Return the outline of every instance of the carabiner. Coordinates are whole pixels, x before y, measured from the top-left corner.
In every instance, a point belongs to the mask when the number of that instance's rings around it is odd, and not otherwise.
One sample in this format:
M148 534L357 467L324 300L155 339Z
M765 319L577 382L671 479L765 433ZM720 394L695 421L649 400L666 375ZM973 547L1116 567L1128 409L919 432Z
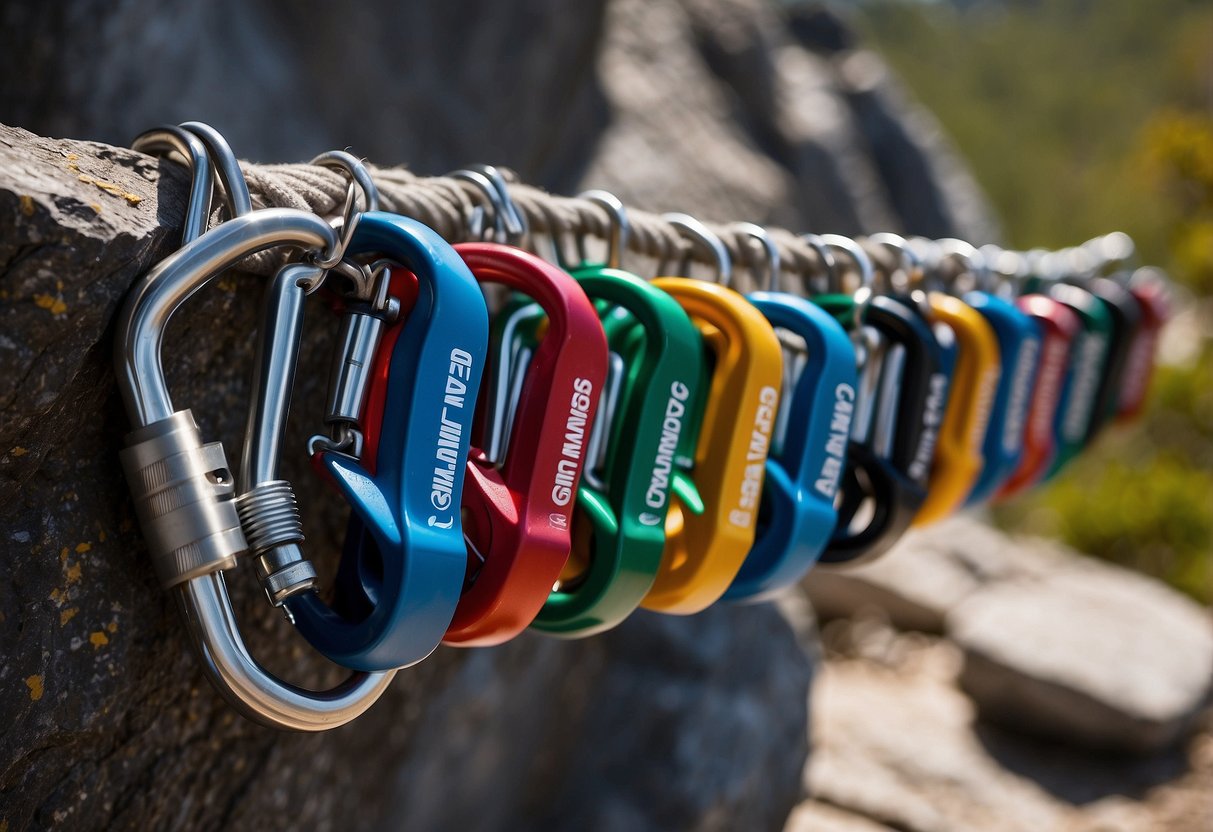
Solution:
M666 519L666 543L660 569L642 607L671 614L696 614L720 598L732 583L753 544L770 442L778 412L783 358L779 340L762 313L731 288L685 277L658 277L651 284L671 296L687 312L702 338L705 359L703 417L695 451L694 476L704 512L689 511L680 496L672 501Z
M672 489L693 503L698 497L687 475L698 426L692 417L697 408L702 357L701 338L685 312L674 300L635 275L610 266L581 263L569 271L596 306L606 331L610 353L608 376L586 451L586 466L577 493L572 525L573 544L569 563L531 628L559 637L580 638L614 628L637 608L649 590L660 566L665 539L664 527ZM627 220L620 203L607 195L594 193L610 218L608 262L618 263L626 240ZM564 241L556 238L552 242L559 253Z
M1160 270L1153 268L1139 268L1130 278L1127 285L1129 290L1140 305L1142 316L1140 325L1133 338L1131 350L1126 361L1115 417L1117 421L1126 422L1135 419L1142 412L1154 370L1157 344L1161 330L1170 316L1170 304L1166 278Z
M671 488L686 496L695 494L685 475L698 429L692 418L699 398L702 352L699 335L685 312L672 298L636 276L614 268L588 266L571 272L591 300L598 304L600 318L609 319L620 308L639 324L634 330L613 326L607 336L611 352L611 368L587 449L587 464L577 495L572 525L573 545L569 565L531 627L559 637L580 638L616 627L638 607L651 587L661 563Z
M341 665L362 669L404 667L420 661L437 647L456 610L467 565L459 510L475 403L485 357L488 332L487 310L475 279L459 255L435 232L412 219L373 210L362 214L345 254L378 253L403 266L417 278L417 297L410 314L395 324L389 337L391 358L386 395L366 393L367 400L384 400L382 413L357 417L353 406L343 409L342 419L362 419L363 429L379 420L373 465L328 446L319 451L318 461L353 508L331 608L312 592L285 600L299 630L316 648ZM343 359L362 380L350 387L374 386L373 348L365 338L344 339L356 353ZM332 399L338 402L357 399L353 393Z
M953 332L957 342L957 357L953 373L949 398L933 456L927 495L915 516L912 526L923 526L947 517L963 504L980 476L984 465L983 449L993 403L1001 374L1000 354L995 330L979 312L958 298L941 291L930 291L927 296L933 322L946 324ZM970 273L979 267L977 260L980 256L974 248L958 240L944 240L933 243L944 257L956 257Z
M1080 284L1100 300L1108 311L1111 326L1106 357L1101 374L1092 415L1085 440L1086 444L1090 444L1101 429L1115 417L1117 411L1124 378L1134 341L1145 316L1142 307L1133 293L1117 281L1104 277L1097 277Z
M1086 289L1067 283L1055 282L1048 286L1040 285L1047 295L1071 309L1079 317L1080 329L1072 345L1067 380L1054 425L1056 451L1045 477L1050 478L1083 449L1096 421L1096 406L1104 371L1112 326L1111 315L1106 305Z
M1071 309L1058 301L1044 295L1033 294L1016 298L1015 307L1036 323L1041 337L1041 345L1035 384L1023 426L1023 448L1018 465L997 489L994 499L1000 502L1037 483L1047 472L1057 452L1057 434L1055 429L1060 405L1064 398L1073 344L1081 329L1081 321Z
M932 327L921 310L926 301L920 294L875 295L867 305L858 335L864 356L838 506L840 522L819 561L832 564L861 562L881 555L900 539L925 499L933 455L949 397L949 384L955 360L955 341L947 327ZM813 300L847 328L854 327L856 299L848 294L816 296ZM911 272L919 268L917 259L904 240L894 235L875 235L862 242L879 249L889 249ZM892 286L893 272L885 272L885 281Z
M154 563L163 585L174 590L205 670L218 690L246 717L272 727L314 731L335 727L357 717L379 697L394 674L354 674L337 688L323 692L306 691L278 680L254 660L241 640L222 575L248 547L235 508L233 483L221 444L203 444L191 411L174 409L164 379L160 350L164 329L171 316L194 292L250 254L283 244L328 252L338 244L332 228L315 214L287 209L267 209L232 219L197 238L152 268L132 289L119 316L116 343L116 370L126 409L136 429L128 438L122 460Z
M493 243L464 243L454 247L480 283L501 283L534 299L546 315L546 331L525 366L512 374L510 350L494 339L492 383L482 401L477 424L490 452L473 449L462 504L469 568L462 597L443 643L462 646L495 645L514 637L530 624L546 601L569 558L571 514L586 455L585 449L607 372L607 342L593 305L571 275L522 250ZM520 392L506 431L506 419L492 405L510 400L514 389ZM508 437L508 453L501 438Z
M765 245L768 274L767 289L746 296L773 327L782 328L803 341L803 352L784 348L784 374L778 416L769 454L753 546L724 596L726 600L761 600L799 580L815 562L831 538L838 518L834 503L846 458L846 448L855 404L857 381L856 354L844 327L821 308L800 297L779 291L779 252L762 228L743 224L736 227L738 234L752 237ZM825 267L832 271L833 260L827 246L812 239Z
M985 502L1009 479L1019 466L1023 453L1030 405L1041 357L1042 339L1039 324L1010 302L991 293L989 285L964 293L962 300L981 315L992 328L997 338L1002 370L982 448L984 466L965 503L970 506Z

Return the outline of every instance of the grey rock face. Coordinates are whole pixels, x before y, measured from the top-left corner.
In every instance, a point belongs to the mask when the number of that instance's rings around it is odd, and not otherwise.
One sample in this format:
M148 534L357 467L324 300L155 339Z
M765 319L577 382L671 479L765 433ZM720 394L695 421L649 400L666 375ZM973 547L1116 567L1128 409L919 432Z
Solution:
M1136 752L1156 751L1176 743L1209 700L1213 687L1213 624L1207 611L1158 582L1045 542L1014 540L970 518L959 518L910 535L881 561L846 571L815 570L804 582L820 613L834 617L875 609L898 628L944 634L963 650L966 664L959 682L985 718L1015 730L1032 732L1081 747Z
M988 724L957 684L965 661L962 650L947 638L898 632L873 617L828 622L822 632L827 658L818 672L812 700L813 749L805 774L810 798L790 815L785 831L898 829L916 832L966 832L970 830L1046 830L1060 832L1164 832L1205 829L1213 813L1213 738L1206 728L1188 744L1145 757L1110 753L1037 738Z
M967 656L961 683L985 716L1007 726L1098 748L1144 752L1155 751L1176 742L1208 701L1213 685L1213 627L1207 611L1151 580L1108 566L1073 568L1035 580L994 585L973 594L948 615L948 631Z
M972 733L974 714L971 704L944 680L909 675L857 663L842 663L824 668L815 697L813 716L814 743L806 777L809 795L894 828L924 832L966 832L978 829L993 832L1058 829L1066 815L1063 806L1038 785L1004 770Z
M0 557L7 569L0 587L0 828L423 828L494 829L536 826L712 829L778 825L799 792L811 632L801 621L794 632L769 608L725 609L689 619L640 618L616 634L581 645L530 637L491 651L442 651L401 676L381 702L353 725L322 736L287 736L259 729L236 716L202 681L175 612L151 576L115 456L128 426L113 385L110 322L127 287L175 244L183 207L185 181L177 169L104 144L39 138L14 127L0 127ZM769 220L822 231L891 224L922 231L896 207L832 57L806 53L768 3L742 0L723 6L665 0L579 4L576 15L551 0L476 4L369 3L350 10L320 3L12 3L0 9L0 120L40 133L124 143L147 126L192 118L213 122L245 158L294 161L349 144L378 163L407 162L422 172L439 172L476 160L505 163L527 179L564 191L606 184L645 207L688 209L709 218ZM202 293L170 327L165 363L175 400L194 409L206 437L224 440L230 459L238 459L261 281L234 273ZM341 672L323 662L267 607L251 579L229 583L252 652L273 669L302 684L331 683ZM296 457L286 466L304 504L309 548L324 576L331 575L344 526L343 510ZM288 447L299 448L316 419L305 403L321 399L334 322L323 313L309 318ZM951 206L964 202L945 185L925 197ZM944 150L924 144L906 150L925 157Z

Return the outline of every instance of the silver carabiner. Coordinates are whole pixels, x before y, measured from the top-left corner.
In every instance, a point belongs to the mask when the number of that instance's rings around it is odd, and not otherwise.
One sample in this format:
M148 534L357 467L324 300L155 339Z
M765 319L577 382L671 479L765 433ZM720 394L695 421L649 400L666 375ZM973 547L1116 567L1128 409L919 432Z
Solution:
M341 685L326 691L309 691L284 682L259 665L243 643L222 575L249 548L239 516L234 483L221 442L204 444L191 410L174 410L165 380L161 356L162 338L169 320L185 301L217 275L251 254L286 244L321 251L334 251L338 243L335 229L314 214L290 209L268 209L237 216L191 241L151 269L133 286L118 317L114 362L125 407L134 427L120 456L151 557L162 585L174 594L204 669L223 697L246 717L270 727L308 731L324 730L344 724L364 712L381 695L395 673L354 673ZM241 480L256 479L257 467L276 461L276 447L252 447ZM296 275L289 265L277 279L288 282ZM264 413L271 417L279 411L273 400Z

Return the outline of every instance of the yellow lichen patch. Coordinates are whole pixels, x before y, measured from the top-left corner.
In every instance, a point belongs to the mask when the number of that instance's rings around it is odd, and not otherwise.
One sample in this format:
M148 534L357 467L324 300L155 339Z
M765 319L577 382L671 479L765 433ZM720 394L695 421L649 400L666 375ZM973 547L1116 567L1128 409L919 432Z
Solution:
M41 675L31 675L24 680L30 692L30 700L37 701L41 699L44 691L44 683Z
M118 624L117 620L112 620L106 627L107 631L111 634L116 633L118 629Z
M32 197L28 195L22 195L19 197L20 209L23 215L30 218L34 213L34 202Z
M26 455L29 451L25 448L20 446L16 446L10 450L11 455L15 457L20 457Z
M80 564L71 564L67 569L65 573L69 584L73 584L79 581L82 576L82 570Z
M66 561L70 553L70 551L67 547L63 547L60 552L59 557L62 563Z
M98 535L99 542L104 543L107 538L107 533L103 530L99 530Z
M33 295L36 305L51 312L54 316L64 313L67 309L66 303L60 298L54 297L48 294L43 293Z
M102 206L98 203L90 203L90 207L94 210L94 212L98 214L102 212Z
M65 592L55 587L52 591L49 597L57 606L61 605L66 598Z
M90 551L93 545L89 542L80 542L75 548L75 552L78 554L82 554Z
M89 639L90 643L97 649L108 644L109 640L106 634L101 631L96 631L90 634Z
M78 179L82 182L93 185L109 194L120 197L132 205L136 205L142 201L142 197L124 190L120 185L93 177L87 174L80 173ZM72 162L68 167L74 171L80 170ZM100 212L100 206L94 205L95 209Z
M78 608L72 607L60 612L60 623L62 627L78 614Z

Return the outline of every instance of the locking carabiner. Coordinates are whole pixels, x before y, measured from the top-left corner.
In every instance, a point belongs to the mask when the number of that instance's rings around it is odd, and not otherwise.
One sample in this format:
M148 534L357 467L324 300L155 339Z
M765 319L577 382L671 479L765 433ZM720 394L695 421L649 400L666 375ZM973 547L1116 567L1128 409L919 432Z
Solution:
M375 373L373 337L345 337L340 363L353 381L335 386L337 390L371 388L364 400L383 403L382 411L361 416L357 392L330 395L330 420L356 422L375 431L374 461L353 457L344 449L321 442L317 460L350 504L352 512L331 608L313 592L288 598L285 603L306 639L335 662L358 669L405 667L422 660L437 647L453 617L461 592L467 565L459 510L475 404L487 347L488 319L484 300L466 263L437 233L412 219L370 210L362 214L346 250L346 256L376 253L404 266L418 281L411 313L397 321L382 338L391 356L387 379ZM373 318L374 308L358 312Z
M958 298L941 291L931 291L926 295L933 322L947 324L957 341L957 357L953 373L949 398L933 456L927 495L915 516L912 526L923 526L945 518L962 505L976 483L984 466L983 449L993 403L1001 373L1000 354L995 330L978 311ZM947 239L933 243L943 257L953 257L961 261L964 269L973 272L982 267L978 260L980 256L973 247L959 240Z
M329 691L309 691L284 683L259 665L243 644L222 576L248 548L236 506L234 482L221 443L204 444L191 411L174 409L164 377L160 348L168 321L186 300L220 273L249 255L278 246L298 246L310 251L329 253L339 245L332 227L314 214L288 209L268 209L240 215L203 234L210 197L191 199L186 229L201 234L155 266L131 289L118 319L115 360L118 382L129 418L135 426L120 456L161 585L173 591L205 671L218 691L244 716L270 727L314 731L340 726L362 713L382 694L394 673L356 674ZM244 185L242 179L227 184L230 202L232 193ZM191 152L186 156L195 166L201 159Z
M703 416L695 452L694 477L704 511L689 511L680 498L672 501L667 515L665 551L658 574L641 606L669 614L693 614L704 609L725 594L753 545L771 436L778 413L783 357L779 340L763 314L740 294L725 286L685 277L657 277L651 284L672 297L688 314L702 337L705 358Z
M571 275L524 251L494 243L464 243L454 247L480 283L500 283L533 299L546 315L546 331L524 367L512 373L511 351L494 338L492 382L477 419L489 452L473 449L462 502L469 571L456 613L443 642L460 646L495 645L514 637L528 626L543 607L569 558L571 516L586 454L585 450L607 372L607 342L593 305ZM514 389L520 393L508 419L492 405L508 402Z
M742 224L736 227L738 235L746 235L761 242L766 252L767 288L745 296L774 326L803 341L803 350L793 351L785 345L784 374L778 415L768 458L753 546L723 597L727 600L760 601L799 580L813 565L829 541L839 518L834 503L845 462L858 381L855 350L845 328L824 310L801 297L779 291L779 254L769 236L761 227ZM828 273L834 274L833 258L826 244L810 239Z
M838 504L839 524L819 561L830 564L851 563L874 559L894 545L908 528L926 497L932 458L948 402L950 380L955 360L955 340L947 327L932 327L921 310L926 301L919 294L874 295L864 310L858 336L863 357L856 406ZM920 262L902 238L883 233L866 238L865 244L899 259L908 272L920 270ZM812 299L847 328L855 326L857 300L848 294L821 295ZM885 282L893 287L894 269L884 272Z
M984 503L1009 479L1019 466L1023 454L1031 401L1042 352L1042 339L1039 324L1012 303L992 293L993 286L987 280L984 285L965 293L961 299L983 316L993 329L998 342L1002 371L992 407L983 445L984 466L966 501L968 506ZM993 257L1001 258L1011 253L998 250L986 257L988 267L994 269Z

